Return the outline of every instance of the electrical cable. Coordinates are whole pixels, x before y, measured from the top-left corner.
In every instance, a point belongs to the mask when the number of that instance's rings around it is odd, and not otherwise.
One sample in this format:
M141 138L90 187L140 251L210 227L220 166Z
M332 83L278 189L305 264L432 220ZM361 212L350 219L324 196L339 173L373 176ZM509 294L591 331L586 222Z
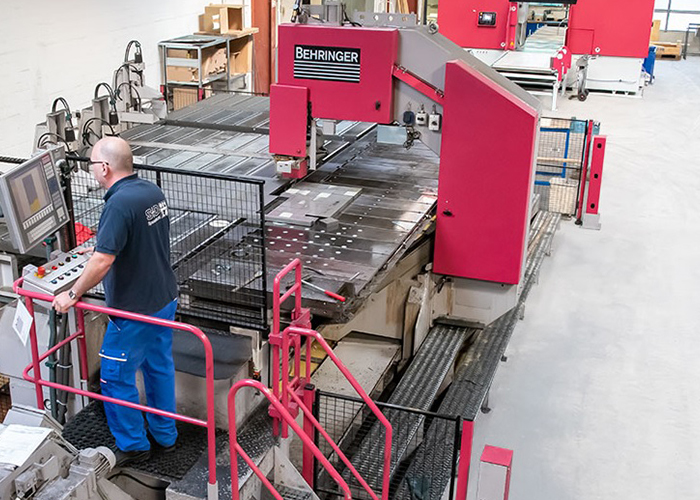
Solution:
M66 145L67 152L72 152L68 143L64 138L57 134L52 132L46 132L39 137L37 141L37 148L41 148L43 145L42 140L43 138L52 136L57 138Z
M70 367L71 346L69 343L59 350L58 355L58 367L62 369L56 373L59 380L59 384L66 386L70 384L70 370L66 370L65 367ZM66 419L68 396L68 392L64 391L59 391L57 395L57 403L60 407L57 410L57 419L62 425L65 424ZM59 342L64 341L68 335L68 315L62 313L61 318L61 324L58 333ZM75 377L76 380L80 377Z
M88 128L91 123L95 121L99 121L106 125L110 127L111 132L113 136L119 136L119 135L114 129L112 125L106 120L100 117L93 117L86 121L86 122L83 126L82 134L83 133L84 134Z
M131 70L139 76L140 84L142 86L144 86L144 79L143 72L137 68L131 63L125 62L116 70L114 76L112 85L114 89L118 85L117 81L119 73L122 69L126 69L127 75L126 81L131 81L130 74Z
M52 106L52 113L56 112L57 110L57 104L59 103L63 104L65 110L66 110L68 117L72 114L70 108L70 107L66 100L62 97L58 97L53 101Z
M101 82L96 85L94 92L94 99L97 99L99 96L99 92L100 88L104 87L107 91L112 101L115 99L115 96L113 88L109 85L110 84L105 82Z
M357 26L358 27L362 26L361 24L350 20L347 14L347 12L344 4L341 4L341 6L344 22L346 22L353 26Z
M0 163L17 164L21 164L29 160L27 159L4 156L0 156Z
M129 86L136 94L138 101L138 110L141 111L143 107L142 99L138 90L136 86L132 82L128 81L127 82L123 82L116 87L116 95L121 101L125 99L121 98L119 89L125 85Z
M127 45L124 58L124 62L129 62L129 54L132 46L136 46L135 62L139 63L142 62L142 54L141 45L139 41L135 40L130 40Z

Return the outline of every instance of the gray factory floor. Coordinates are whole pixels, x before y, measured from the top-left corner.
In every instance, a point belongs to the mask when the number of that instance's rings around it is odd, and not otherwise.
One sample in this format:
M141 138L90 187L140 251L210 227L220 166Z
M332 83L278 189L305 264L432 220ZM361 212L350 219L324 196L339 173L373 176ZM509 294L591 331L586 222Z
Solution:
M592 95L586 103L562 101L557 115L599 119L609 137L601 202L603 231L585 231L565 221L556 237L554 255L545 262L539 284L529 296L525 319L517 327L507 353L510 359L498 371L489 400L494 411L477 419L470 499L475 499L479 457L485 443L514 449L511 500L683 499L700 498L700 333L697 318L700 307L700 226L697 211L700 188L700 57L686 61L657 63L657 79L641 100Z

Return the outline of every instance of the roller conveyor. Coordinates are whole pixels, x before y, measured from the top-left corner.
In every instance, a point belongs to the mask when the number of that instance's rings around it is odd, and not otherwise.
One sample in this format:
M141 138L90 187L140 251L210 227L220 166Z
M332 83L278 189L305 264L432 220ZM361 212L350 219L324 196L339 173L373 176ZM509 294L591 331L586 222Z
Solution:
M550 212L541 212L534 224L531 232L524 286L518 305L494 323L475 335L464 357L460 362L453 381L437 412L443 415L460 415L463 419L474 421L486 397L499 364L509 342L530 290L536 281L536 276L551 245L553 237L561 216ZM452 470L451 457L441 454L439 450L452 446L452 436L444 432L444 421L434 421L428 430L424 440L407 471L405 478L423 478L430 483L430 495L422 500L439 500L448 486ZM404 478L394 497L398 500L412 500L411 484ZM424 469L423 464L430 464L429 470ZM436 461L442 462L436 467Z
M430 332L387 403L394 405L427 411L433 403L464 342L474 333L474 329L442 325L437 325ZM371 428L359 445L358 451L349 459L375 492L381 490L381 476L376 473L383 469L383 458L385 433L384 428L378 421ZM401 461L405 458L411 444L425 420L425 416L418 414L405 414L399 410L385 409L383 413L391 423L393 430L391 472L392 477ZM349 471L345 471L343 475L352 487L359 488L359 485Z

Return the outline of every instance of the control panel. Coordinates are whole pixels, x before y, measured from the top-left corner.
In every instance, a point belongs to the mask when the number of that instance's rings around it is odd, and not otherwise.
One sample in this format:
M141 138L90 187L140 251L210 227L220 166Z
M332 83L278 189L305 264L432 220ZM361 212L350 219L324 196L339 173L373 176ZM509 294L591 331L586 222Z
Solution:
M60 252L57 256L42 266L37 267L32 265L26 266L23 271L24 279L24 288L51 295L56 295L71 288L71 286L75 283L82 273L89 258L87 255L76 253L68 253Z
M69 216L63 195L57 170L57 164L64 161L65 154L62 146L43 152L0 176L0 203L13 245L22 253L26 253L39 244L43 239L59 230L62 226L69 222Z
M497 13L495 12L479 12L478 19L478 26L491 27L496 27Z

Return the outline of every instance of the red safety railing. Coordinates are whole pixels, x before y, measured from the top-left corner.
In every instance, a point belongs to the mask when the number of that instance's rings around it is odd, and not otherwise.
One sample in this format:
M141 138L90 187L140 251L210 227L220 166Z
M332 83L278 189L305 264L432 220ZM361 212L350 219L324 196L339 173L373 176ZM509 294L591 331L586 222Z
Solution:
M218 488L216 476L215 418L214 397L214 375L213 353L209 338L198 328L187 324L143 315L87 303L82 301L75 304L77 320L77 331L51 348L45 354L39 355L34 314L34 300L51 303L55 297L21 288L24 278L20 278L13 285L14 292L25 298L25 304L33 320L30 329L30 338L32 363L25 368L23 375L26 380L35 384L38 408L44 410L43 386L110 403L119 405L207 428L209 478L208 479L208 500L218 500ZM109 397L96 393L44 380L41 377L41 362L73 340L77 340L80 363L80 380L86 383L88 378L87 353L85 335L84 311L90 311L192 333L200 339L204 345L206 366L205 371L206 383L207 421ZM32 378L30 371L34 374Z
M232 500L239 500L238 481L238 456L239 454L276 500L284 500L260 469L238 443L236 428L235 397L238 391L245 387L256 389L265 396L276 411L301 439L305 449L310 449L316 458L343 490L345 500L352 500L351 492L347 483L314 443L313 438L307 435L296 422L295 419L276 397L261 382L250 379L238 381L231 389L228 396L229 430L229 440L231 455L231 482Z
M310 379L311 365L311 346L314 340L321 347L376 417L385 428L384 467L381 500L388 500L389 496L393 430L391 424L381 411L333 351L321 334L311 328L309 311L301 308L302 267L300 259L295 259L276 276L273 287L273 329L268 340L273 347L273 392L283 406L291 415L296 416L301 409L304 415L306 431L311 439L314 429L326 439L335 453L373 500L380 500L376 494L362 477L346 456L314 417L309 402L309 391L306 387ZM293 311L291 324L284 331L280 332L280 318L281 304L295 293L295 307ZM314 448L304 447L303 476L311 485L313 476L313 460L309 460ZM282 437L287 437L286 419L277 411L277 406L270 407L270 413L275 419L273 430L277 435L282 420ZM280 295L281 280L295 270L295 282L284 294ZM301 340L303 336L306 340L306 365L305 376L301 377ZM289 379L289 367L290 349L294 346L294 376ZM280 376L280 358L282 374Z

